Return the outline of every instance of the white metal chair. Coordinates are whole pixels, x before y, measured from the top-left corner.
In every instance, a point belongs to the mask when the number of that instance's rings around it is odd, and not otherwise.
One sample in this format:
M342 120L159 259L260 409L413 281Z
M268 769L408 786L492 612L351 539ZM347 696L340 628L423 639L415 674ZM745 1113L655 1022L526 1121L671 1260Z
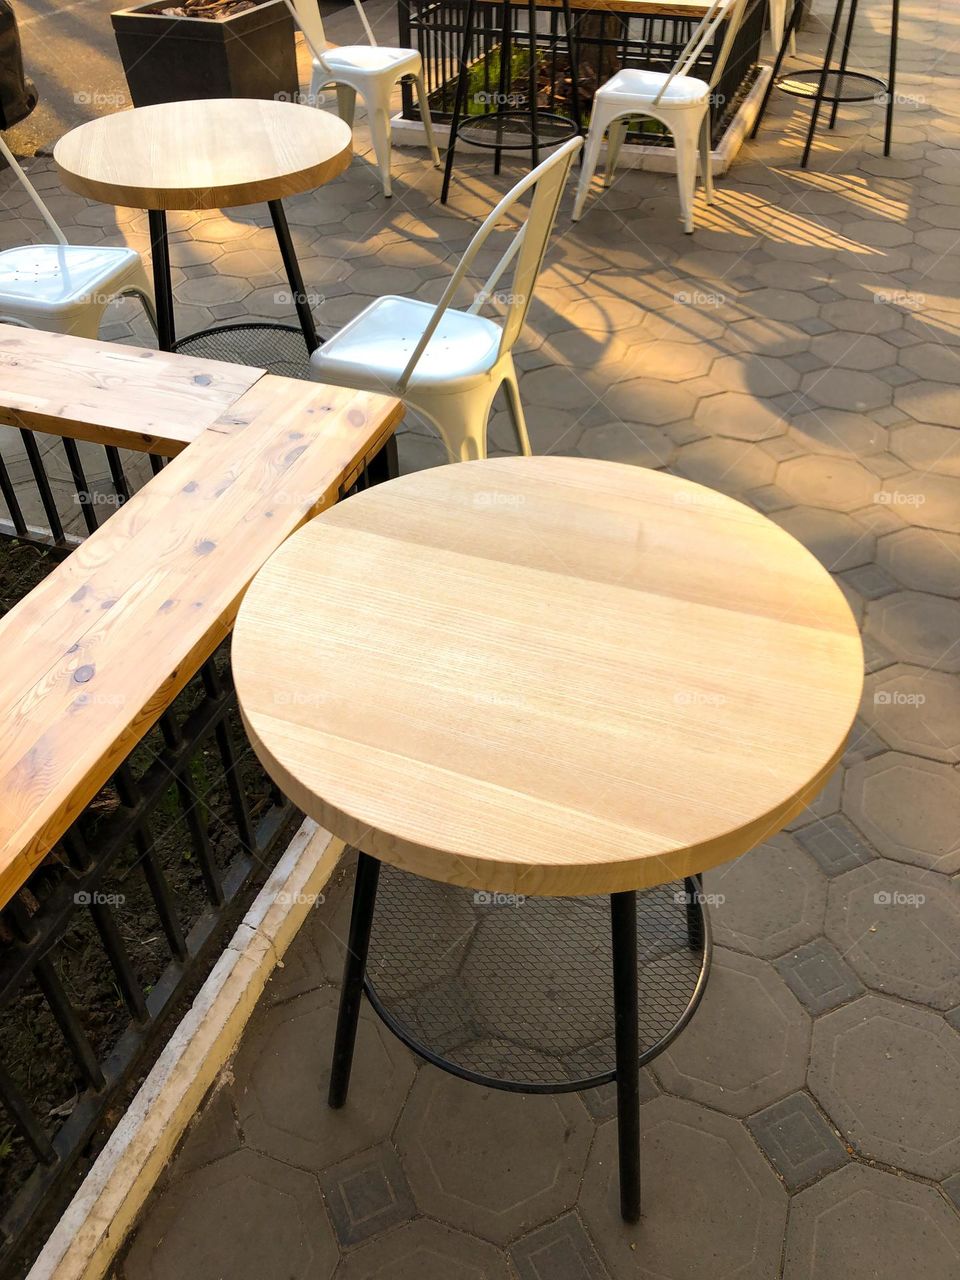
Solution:
M107 304L118 296L133 294L141 299L155 333L157 326L153 295L140 255L132 248L71 245L2 137L0 151L50 230L57 243L27 245L0 251L0 322L96 339L102 316Z
M474 236L437 305L409 298L388 295L375 301L310 356L318 379L329 384L394 395L437 427L452 459L462 461L486 457L487 423L493 400L501 385L505 386L521 453L531 453L511 351L524 324L573 157L583 144L579 137L568 141L511 189L493 209ZM450 306L477 255L500 220L528 192L532 192L525 220L467 312ZM506 303L502 319L489 319L478 315L515 259L510 287L500 294Z
M743 15L746 0L714 0L669 73L632 68L621 69L596 91L573 212L574 221L579 220L599 157L603 137L609 128L605 184L610 182L630 117L649 116L663 123L673 135L682 219L686 233L694 230L693 206L699 149L701 175L708 203L713 199L710 135L710 94L722 74ZM689 74L724 22L727 30L709 83Z
M368 40L368 45L334 47L328 45L317 0L284 0L301 30L314 59L309 99L316 104L320 91L329 84L336 84L339 116L352 127L357 93L361 96L367 111L374 147L385 196L391 196L391 96L397 83L406 79L414 81L422 121L435 167L440 164L422 72L422 57L416 50L378 46L360 0L354 0Z
M769 0L768 13L768 23L771 40L772 49L774 56L778 54L783 41L786 22L787 0ZM795 32L791 32L790 38L789 51L790 56L796 56L796 37Z

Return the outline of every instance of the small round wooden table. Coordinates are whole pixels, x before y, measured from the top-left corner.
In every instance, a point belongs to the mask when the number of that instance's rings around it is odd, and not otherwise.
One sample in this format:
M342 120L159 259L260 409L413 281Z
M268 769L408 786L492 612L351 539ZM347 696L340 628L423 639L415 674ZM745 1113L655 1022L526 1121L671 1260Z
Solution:
M298 806L360 851L330 1088L332 1106L345 1101L363 985L390 1026L427 1059L464 1077L512 1089L559 1090L617 1080L622 1213L629 1222L639 1216L639 1065L677 1034L702 994L710 947L699 874L765 841L812 801L839 760L862 693L862 653L857 627L841 592L811 553L765 517L718 493L663 473L597 461L537 456L471 462L408 475L358 494L306 524L262 568L243 600L233 640L233 666L244 723L263 767ZM506 1045L511 1075L499 1081L490 1063ZM542 1016L524 985L556 1004L556 1016ZM584 1021L584 1033L568 1039L563 1019ZM612 946L603 944L606 898L609 894Z
M95 119L70 131L55 145L54 159L65 186L87 198L148 211L160 346L165 351L189 344L192 354L204 353L195 334L176 343L166 215L167 210L205 210L267 202L308 353L320 344L282 205L283 197L314 189L346 171L352 155L351 129L337 117L304 105L272 100L211 99L140 107ZM244 326L224 326L207 334L221 333ZM211 354L223 355L219 345Z

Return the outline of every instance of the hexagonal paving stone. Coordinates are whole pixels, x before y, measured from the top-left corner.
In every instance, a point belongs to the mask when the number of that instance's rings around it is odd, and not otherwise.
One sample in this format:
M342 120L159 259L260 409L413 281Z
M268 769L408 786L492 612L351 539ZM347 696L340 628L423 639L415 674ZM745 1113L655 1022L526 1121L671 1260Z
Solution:
M960 1168L960 1093L955 1086L960 1066L960 1037L937 1013L897 1003L884 997L868 995L817 1020L814 1029L808 1081L810 1089L846 1138L864 1156L935 1180L945 1178Z
M960 966L957 961L957 944L960 939L960 885L939 874L878 859L831 883L825 932L869 987L945 1011L960 1003Z
M789 460L781 464L776 482L799 502L815 507L825 507L843 511L853 511L870 503L880 488L878 481L862 466L851 459L829 456L809 456Z
M712 433L738 440L759 441L783 434L786 429L786 421L770 404L754 395L738 392L728 391L701 399L693 420Z
M926 380L919 380L897 388L893 394L893 403L900 409L918 421L950 426L956 424L956 388L945 383Z
M806 412L791 418L788 438L795 439L805 452L838 454L859 457L876 453L887 445L887 432L878 424L875 414L865 415L824 407L815 412Z
M525 1095L484 1088L430 1068L422 1069L396 1130L396 1141L418 1208L424 1213L502 1245L574 1207L594 1127L580 1100L572 1095Z
M130 1274L148 1280L222 1280L257 1280L281 1274L290 1280L330 1280L339 1259L333 1233L325 1215L319 1186L312 1175L245 1149L176 1180L151 1207L130 1248L125 1264Z
M863 1165L850 1164L801 1193L792 1201L783 1280L892 1280L914 1276L929 1280L953 1280L960 1271L960 1220L934 1188Z
M951 874L960 869L960 775L948 765L895 752L888 752L852 767L848 772L844 793L844 806L854 821L882 854L895 860Z
M921 470L931 470L941 474L960 475L960 435L955 428L917 423L910 423L893 429L890 438L891 451L911 467Z
M960 762L960 677L899 663L867 677L864 694L864 716L891 748L952 763Z
M839 512L800 506L777 514L773 517L778 524L802 543L829 569L836 573L869 564L873 557L876 543L873 536L848 515Z
M609 1272L601 1261L577 1214L570 1213L525 1237L509 1251L520 1280L610 1280Z
M837 1168L847 1161L847 1152L837 1135L818 1110L807 1092L799 1092L748 1118L747 1126L791 1191Z
M660 428L620 422L613 422L605 425L586 427L581 434L579 449L581 456L604 459L654 468L668 465L675 452L675 444Z
M682 446L671 469L686 477L729 494L740 494L772 482L777 464L756 446L739 441L720 439L708 439Z
M960 602L921 592L897 592L868 605L867 627L884 647L898 657L921 666L953 672L960 672Z
M235 1091L241 1125L247 1145L304 1168L319 1170L388 1137L415 1075L414 1058L367 1008L360 1019L349 1097L342 1110L331 1110L326 1101L339 993L327 989L302 996L285 1005L259 1010L242 1043L234 1068L239 1082Z
M898 356L897 349L889 343L871 334L838 332L814 337L811 342L811 351L822 358L826 365L865 371L882 370L896 363Z
M352 1247L390 1228L411 1220L415 1215L415 1206L396 1153L386 1142L323 1171L319 1178L326 1206L342 1249Z
M800 387L805 401L837 409L865 412L890 404L894 395L890 386L873 374L849 369L831 368L824 371L814 371L804 376Z
M660 426L673 422L692 418L696 407L696 398L684 387L653 378L637 378L615 383L603 396L604 404L610 412L625 421Z
M795 995L814 1016L839 1006L863 993L864 988L856 974L832 945L823 938L817 938L794 951L787 953L775 962L775 967Z
M960 477L952 475L940 475L924 470L915 470L897 475L884 481L881 500L893 507L900 518L905 522L954 534L960 532Z
M878 546L878 561L904 586L918 591L951 596L960 595L960 536L908 527L880 539Z
M351 1252L343 1262L337 1274L337 1280L513 1280L506 1255L488 1243L439 1223L421 1219L400 1227Z
M786 1194L740 1122L678 1098L660 1098L641 1107L641 1155L642 1217L639 1225L628 1227L620 1219L616 1121L602 1125L591 1153L581 1199L581 1214L614 1280L767 1280L777 1275L786 1208Z
M771 965L756 958L718 948L701 1006L683 1033L656 1059L655 1072L669 1092L676 1093L736 1115L747 1115L802 1087L810 1035L810 1019Z
M813 859L789 836L781 835L729 863L709 872L704 881L705 892L722 896L722 902L710 908L715 939L718 944L770 959L811 939L821 932L826 904L827 883Z

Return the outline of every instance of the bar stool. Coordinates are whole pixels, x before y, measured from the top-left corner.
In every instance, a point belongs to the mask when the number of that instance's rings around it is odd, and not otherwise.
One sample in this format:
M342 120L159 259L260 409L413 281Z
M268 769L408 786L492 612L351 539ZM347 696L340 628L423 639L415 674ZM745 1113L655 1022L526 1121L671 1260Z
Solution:
M425 1060L464 1078L511 1091L557 1092L617 1082L621 1216L632 1223L640 1217L640 1066L669 1044L692 1017L706 984L711 942L700 873L768 839L811 801L837 764L861 697L863 651L849 606L828 573L794 538L740 503L681 478L623 465L563 457L524 457L469 462L406 475L353 496L309 522L272 557L245 594L233 639L233 670L244 723L261 764L296 805L360 852L328 1094L332 1108L346 1103L363 989L386 1024Z
M574 30L569 0L561 0L566 45L571 77L573 120L554 111L539 110L537 10L535 0L501 0L500 59L496 110L464 119L471 62L471 44L476 28L477 3L489 4L492 0L468 0L464 23L454 107L446 153L440 203L447 202L458 138L463 137L474 146L492 149L495 154L494 172L499 175L503 151L530 150L532 169L539 165L541 145L554 146L583 133L578 83L578 70ZM522 7L527 11L529 62L527 76L527 102L525 107L512 107L512 61L515 38L513 9ZM555 48L556 34L552 32L551 39Z

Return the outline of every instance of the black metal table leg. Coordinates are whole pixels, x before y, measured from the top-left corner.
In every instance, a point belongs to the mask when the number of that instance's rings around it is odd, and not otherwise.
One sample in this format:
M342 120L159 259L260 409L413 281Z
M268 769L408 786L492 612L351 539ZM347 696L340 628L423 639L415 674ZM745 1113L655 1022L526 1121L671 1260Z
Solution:
M802 169L807 166L824 97L827 78L829 74L842 16L844 0L837 0L814 102L801 161Z
M889 69L887 89L887 104L885 128L884 155L889 156L891 150L895 100L898 35L900 0L893 0L892 6Z
M378 859L359 852L346 957L345 961L328 1096L330 1108L340 1109L345 1103L349 1086L371 929L373 920L380 866Z
M464 106L469 69L469 54L474 22L476 0L469 0L464 21L463 38L461 46L458 77L454 103L454 109L449 132L440 202L446 204L451 178L457 137Z
M686 913L688 944L692 951L699 951L702 947L704 942L703 931L703 914L701 909L702 879L699 875L684 878L684 883L686 898Z
M537 25L535 0L528 0L529 49L528 92L531 118L530 122L531 132L531 152L532 168L536 168L539 163L538 86L537 43Z
M293 245L285 213L280 199L267 202L268 204L283 262L307 348L311 353L319 347L320 341L316 329L313 315L306 292L300 268Z
M828 128L833 131L837 119L841 96L843 95L845 75L847 68L857 8L858 0L851 0L847 24L844 36L836 94L832 105Z
M577 134L582 137L584 133L579 87L579 56L576 46L575 22L572 17L569 0L563 0L563 15L571 80L572 98L571 103ZM583 151L581 148L580 157L580 164L583 159Z
M378 452L371 460L366 469L366 481L367 485L379 484L397 477L399 473L398 449L396 436L394 433Z
M496 109L502 112L509 104L508 99L512 83L512 6L509 0L504 0L501 30L501 48L500 71L498 82L498 98ZM502 147L496 146L494 156L494 174L498 176L501 170ZM502 140L502 127L501 123L498 141Z
M173 299L166 215L164 210L148 210L148 217L155 298L158 327L158 343L160 350L172 352L175 340Z
M761 123L764 116L781 67L789 46L790 39L797 28L802 7L799 0L795 0L790 15L789 20L786 25L782 42L777 54L770 78L767 84L756 119L750 134L751 139L756 138Z
M637 912L635 890L610 894L614 998L618 1140L621 1217L628 1223L638 1222L640 1215L640 1136Z

